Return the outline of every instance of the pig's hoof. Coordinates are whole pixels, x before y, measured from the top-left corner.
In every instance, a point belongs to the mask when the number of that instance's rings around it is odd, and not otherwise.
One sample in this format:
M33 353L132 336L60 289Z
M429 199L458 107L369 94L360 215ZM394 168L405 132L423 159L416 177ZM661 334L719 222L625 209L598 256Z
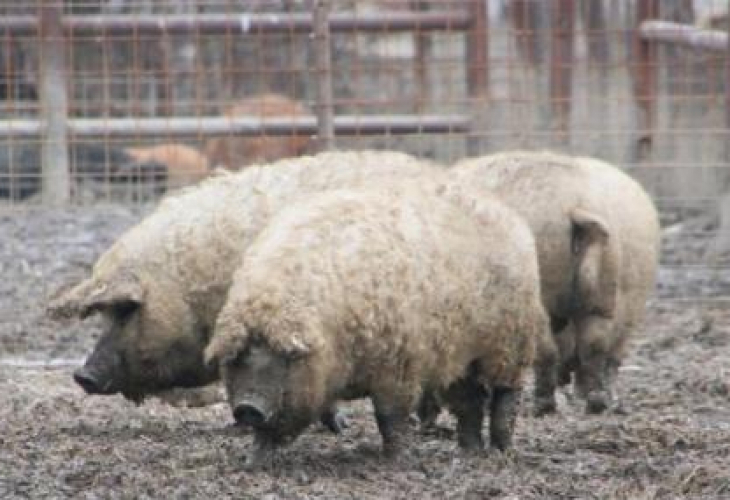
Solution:
M323 425L330 431L335 434L341 434L344 430L348 428L349 424L346 415L340 411L334 412L328 412L323 415L321 420Z
M504 449L500 449L491 445L488 451L490 458L495 459L499 462L506 465L509 464L513 464L517 462L519 458L517 451L512 447Z
M418 430L421 435L424 436L447 440L453 439L456 434L456 430L452 428L441 425L434 425L425 427L421 426Z
M462 454L469 456L479 456L485 453L484 443L481 438L477 437L459 437L459 449Z
M609 413L613 415L625 416L629 415L630 412L623 405L619 404L615 405L612 405L609 409Z
M272 448L267 446L263 447L256 447L243 457L243 468L248 471L259 470L269 468L273 465L276 454Z
M402 443L394 442L387 442L383 444L382 453L386 460L391 461L395 463L400 463L405 461L406 456L405 451L405 447Z
M273 462L273 457L269 454L260 454L256 452L252 452L247 454L243 457L243 469L247 471L253 471L265 469L271 466Z
M490 448L499 450L504 451L512 448L512 444L513 440L511 431L506 429L496 429L490 428Z
M438 432L438 427L435 419L424 419L418 418L417 427L418 431L423 434L427 435L434 434Z
M463 463L482 460L483 459L491 459L491 454L488 448L464 448L460 446L454 449L451 459Z
M227 424L220 428L220 432L225 435L234 436L243 436L251 433L252 431L251 427L232 422Z
M608 399L607 395L602 392L598 391L591 391L586 397L586 414L601 414L605 412L609 408Z
M621 400L616 399L613 400L608 408L607 413L614 415L624 416L629 415L630 411L624 406Z
M533 412L535 417L542 417L548 415L557 413L557 406L556 402L554 398L536 398L535 400Z
M257 469L261 466L261 462L256 458L256 453L250 452L252 453L248 453L242 457L243 461L243 469L247 471L253 471Z
M418 409L417 414L421 429L429 430L436 427L436 423L440 413L440 407L434 403L429 401L423 401Z

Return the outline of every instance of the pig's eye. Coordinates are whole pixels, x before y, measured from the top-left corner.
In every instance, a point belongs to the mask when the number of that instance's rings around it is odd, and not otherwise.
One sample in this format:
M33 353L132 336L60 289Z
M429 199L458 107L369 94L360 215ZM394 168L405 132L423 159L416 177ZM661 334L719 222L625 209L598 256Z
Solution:
M302 357L284 357L284 365L287 369L293 367L297 366L302 360Z
M240 352L234 355L230 355L226 357L222 360L224 365L239 368L245 366L247 359L246 352Z
M126 302L120 302L113 305L111 310L114 317L117 321L121 322L125 322L129 320L134 312L138 310L139 306L139 303L131 301Z

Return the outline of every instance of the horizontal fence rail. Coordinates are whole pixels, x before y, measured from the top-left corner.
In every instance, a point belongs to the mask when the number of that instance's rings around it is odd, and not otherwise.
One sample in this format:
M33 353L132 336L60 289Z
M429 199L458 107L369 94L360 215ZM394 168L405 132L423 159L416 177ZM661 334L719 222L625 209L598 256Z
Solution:
M139 12L132 14L68 15L60 1L42 0L37 15L7 15L0 17L0 48L8 53L0 61L0 72L15 73L13 53L25 39L37 39L43 49L37 52L38 72L46 83L52 74L55 83L42 85L38 90L26 89L26 95L37 94L38 107L29 116L7 116L0 123L0 139L8 143L0 162L0 191L12 194L32 192L36 186L26 179L32 162L17 166L18 155L31 150L13 148L12 140L39 141L42 145L43 200L55 205L70 202L72 176L78 169L54 158L67 157L68 142L94 138L132 142L141 147L149 138L204 141L199 152L216 156L211 161L242 165L230 155L240 156L245 149L254 157L271 158L301 153L304 142L294 136L316 137L319 150L338 146L337 137L365 137L438 134L470 134L475 114L426 112L418 106L419 114L409 114L400 109L387 114L335 109L334 35L382 34L442 32L464 35L465 46L488 46L485 3L474 1L447 8L415 6L392 11L366 12L339 9L329 0L316 0L314 10L299 12L178 13L166 14ZM270 107L263 102L257 111L254 93L243 112L220 109L221 116L210 116L210 108L192 117L174 110L177 85L169 76L199 79L213 77L194 65L203 48L202 34L218 41L225 52L225 70L234 75L242 63L232 57L234 44L247 40L263 52L262 39L280 37L272 46L291 53L296 50L313 53L314 65L306 61L300 72L317 85L309 117L302 113L303 102L281 92ZM131 84L131 101L141 98L140 89L153 90L161 99L154 110L145 110L144 117L126 116L76 116L74 94L87 77L77 70L85 64L73 51L82 50L81 43L103 52L102 71L108 76L126 79L107 54L126 50L134 65L159 68L138 74L138 80ZM483 96L487 85L486 51L468 50L463 58L461 72L468 75L470 97ZM111 78L101 80L104 104L121 87ZM175 55L181 36L202 45L195 48L185 41L186 52ZM291 142L270 142L268 137L291 136ZM8 79L0 89L9 95L13 81ZM269 69L263 59L257 59L262 75ZM262 137L259 143L241 143L248 137ZM215 136L227 136L226 142L210 143ZM68 105L58 106L61 95L68 96ZM421 66L421 86L428 85ZM428 54L420 52L420 65ZM281 45L283 37L292 41ZM295 36L304 43L294 44Z
M95 118L91 119L73 118L66 120L70 135L81 137L131 137L150 134L167 137L235 134L245 136L272 135L278 136L307 134L312 135L317 133L317 121L316 117L288 118L268 118L264 119L247 117L236 118L220 117L176 117L172 118L119 118L111 119ZM339 115L334 117L334 131L340 135L418 134L463 133L469 131L469 117L457 115L393 115L371 116L347 116ZM37 137L44 132L43 122L36 120L0 120L0 137Z
M314 25L311 15L306 13L242 14L151 15L65 16L61 22L65 35L74 37L99 36L185 34L219 34L224 31L233 34L309 33L313 31ZM409 31L455 31L469 29L472 21L467 12L456 10L441 10L426 12L411 12L355 13L340 12L332 13L329 18L330 30L334 32L351 32L374 33ZM38 19L34 16L8 16L0 19L0 31L23 36L35 35L38 31Z
M122 1L36 0L29 2L1 2L0 13L0 207L17 208L46 205L142 204L210 175L216 167L236 169L330 149L394 149L448 165L463 158L514 149L549 150L598 157L620 166L647 188L660 211L664 230L661 300L713 302L730 297L730 221L730 49L728 2L721 0L297 0L126 0ZM262 103L270 94L278 97L272 108Z
M727 32L716 30L709 30L689 25L657 20L650 20L642 23L640 27L640 32L643 39L647 41L674 44L695 49L702 49L719 52L726 52L728 49L728 36Z

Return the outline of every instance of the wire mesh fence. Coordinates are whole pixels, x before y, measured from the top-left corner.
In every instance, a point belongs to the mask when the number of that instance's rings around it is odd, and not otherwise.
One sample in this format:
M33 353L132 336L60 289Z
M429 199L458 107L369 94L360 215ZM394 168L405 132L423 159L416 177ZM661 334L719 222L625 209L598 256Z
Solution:
M0 2L0 203L13 208L41 204L89 204L99 201L135 202L157 198L167 190L198 181L218 167L238 169L252 163L314 152L324 148L385 148L402 150L448 164L464 156L515 148L548 148L600 157L622 166L649 188L669 226L663 270L684 283L689 275L706 297L723 298L723 267L730 249L730 202L724 198L730 182L728 142L730 103L727 2L719 0L366 0L353 1L275 0L112 0L64 1Z

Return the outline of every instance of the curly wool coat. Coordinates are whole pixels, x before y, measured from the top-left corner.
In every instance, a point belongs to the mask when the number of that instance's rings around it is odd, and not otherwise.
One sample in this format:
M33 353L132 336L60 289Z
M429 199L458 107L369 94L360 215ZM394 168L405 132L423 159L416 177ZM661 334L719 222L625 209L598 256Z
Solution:
M118 304L133 302L138 305L131 316L114 317L108 335L113 335L125 360L127 372L120 375L122 385L132 385L133 390L144 393L149 389L177 387L180 375L185 374L187 386L203 382L203 351L242 255L277 211L300 196L332 188L380 183L383 179L418 177L431 170L431 166L408 155L395 152L362 151L358 152L332 152L253 167L240 172L215 176L196 186L168 196L152 214L120 237L116 243L99 258L90 277L64 293L50 304L50 314L57 316L84 316L98 310L108 311Z
M330 191L300 202L281 212L247 251L236 274L206 355L230 364L255 338L283 357L304 355L304 362L293 364L288 377L281 381L287 411L313 418L338 399L370 396L377 407L412 409L423 389L444 390L474 368L484 386L520 388L524 370L532 363L535 340L549 329L539 293L539 276L533 238L526 224L509 209L483 192L477 197L424 180L420 182L403 182L386 187Z
M561 378L566 382L572 369L581 364L584 369L578 371L579 383L586 382L585 391L605 391L625 354L630 334L640 326L645 313L646 302L654 287L660 243L660 231L657 212L649 196L637 182L614 166L593 158L568 156L547 152L516 151L463 160L450 169L450 181L459 186L479 187L491 191L526 219L535 237L539 259L543 300L558 333L568 323L569 328L556 337L563 362ZM542 346L546 358L553 356L555 345L547 343ZM590 381L590 377L602 379Z

